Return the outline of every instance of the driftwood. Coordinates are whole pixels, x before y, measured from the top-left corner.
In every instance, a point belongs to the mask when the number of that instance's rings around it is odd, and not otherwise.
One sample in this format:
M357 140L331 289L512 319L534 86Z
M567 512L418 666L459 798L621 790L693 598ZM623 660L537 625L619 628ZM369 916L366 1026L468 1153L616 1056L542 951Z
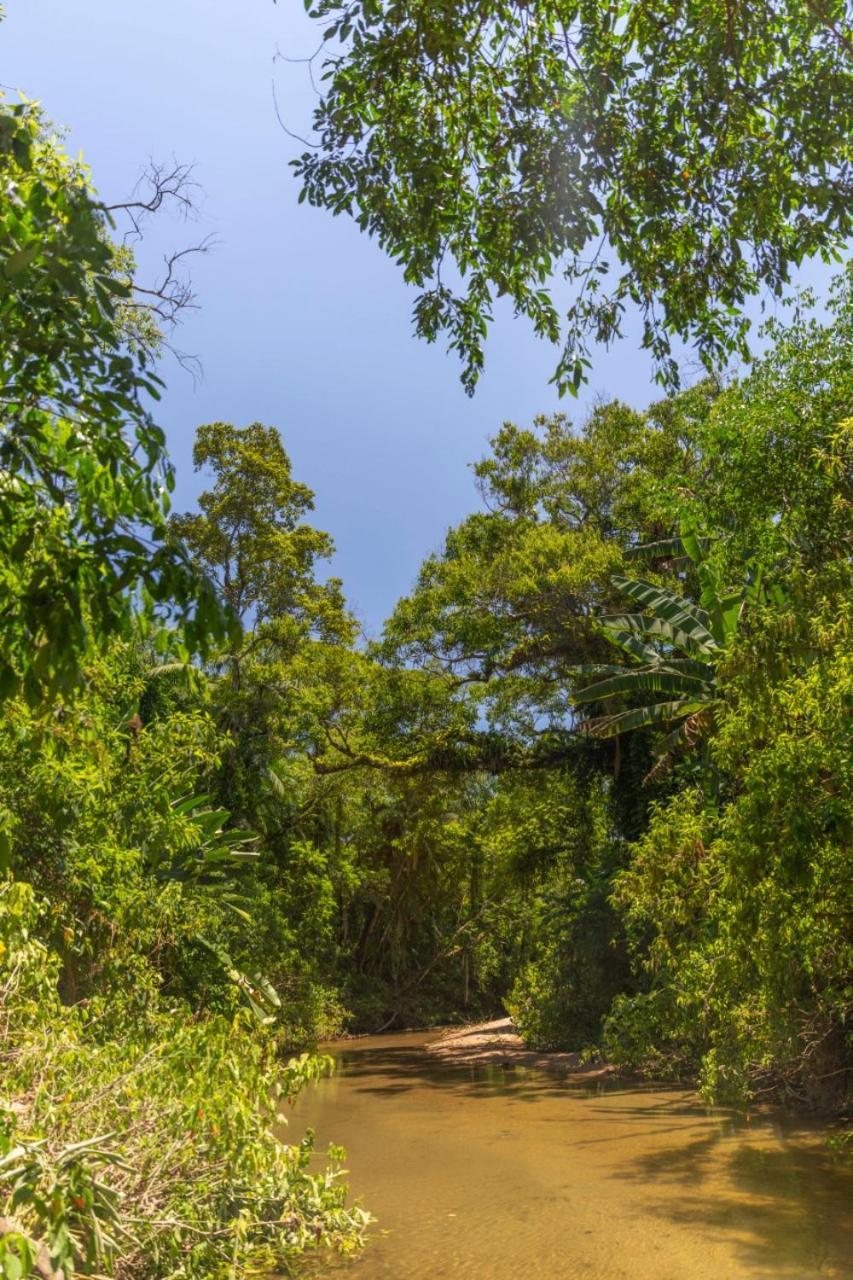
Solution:
M54 1270L51 1263L49 1249L45 1244L40 1244L32 1239L20 1224L10 1217L0 1217L0 1238L6 1235L15 1234L24 1237L34 1249L36 1253L34 1266L36 1274L44 1280L65 1280L65 1274L63 1270Z

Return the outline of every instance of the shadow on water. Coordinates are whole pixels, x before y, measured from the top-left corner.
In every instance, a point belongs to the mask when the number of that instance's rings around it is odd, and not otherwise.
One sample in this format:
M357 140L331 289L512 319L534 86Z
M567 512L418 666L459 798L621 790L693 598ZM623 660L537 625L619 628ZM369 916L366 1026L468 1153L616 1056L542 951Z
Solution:
M821 1127L808 1117L780 1110L712 1106L700 1100L694 1088L679 1081L665 1082L607 1076L593 1077L568 1070L547 1072L535 1068L507 1067L491 1063L457 1065L427 1053L424 1047L435 1036L416 1032L409 1042L397 1043L404 1037L388 1037L390 1044L376 1046L381 1037L366 1037L342 1049L335 1045L336 1071L343 1073L356 1091L382 1096L393 1096L433 1089L476 1098L502 1096L518 1102L540 1103L544 1098L594 1098L600 1100L595 1114L603 1119L609 1116L647 1121L671 1117L678 1121L679 1132L684 1132L683 1120L692 1117L716 1124L719 1138L754 1131L756 1125L769 1126L780 1139L813 1134ZM608 1097L618 1101L618 1105L607 1107ZM637 1099L637 1106L628 1105L630 1099Z
M779 1145L767 1145L766 1122L751 1136L752 1125L741 1116L727 1134L723 1129L635 1156L617 1175L655 1191L646 1208L657 1217L705 1237L709 1234L733 1240L737 1256L755 1277L800 1277L816 1265L821 1276L853 1275L853 1180L814 1132L814 1127L787 1117L777 1118L776 1133L790 1139L794 1130L813 1139L807 1143L782 1140Z
M467 1094L473 1097L503 1094L519 1101L537 1101L548 1095L559 1096L569 1089L578 1096L597 1096L605 1091L616 1092L620 1086L607 1079L575 1078L570 1071L549 1073L523 1068L506 1068L497 1064L455 1065L425 1052L423 1046L430 1037L419 1038L412 1044L394 1044L377 1048L374 1042L361 1048L345 1048L337 1053L338 1067L352 1082L353 1087L361 1091L381 1095L403 1094L412 1090L434 1089Z

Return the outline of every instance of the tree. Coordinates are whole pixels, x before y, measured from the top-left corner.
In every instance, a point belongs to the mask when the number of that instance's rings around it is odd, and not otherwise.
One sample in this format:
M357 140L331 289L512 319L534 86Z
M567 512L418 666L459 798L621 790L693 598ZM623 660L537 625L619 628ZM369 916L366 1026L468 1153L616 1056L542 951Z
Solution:
M224 803L244 819L256 812L265 781L275 786L275 761L298 741L304 751L315 721L305 706L298 667L307 650L353 639L353 622L346 610L338 578L317 581L317 565L333 553L331 537L302 519L313 507L313 492L293 478L290 461L276 429L256 422L242 429L220 422L199 427L193 453L196 469L210 468L215 482L199 496L199 512L173 516L171 523L172 534L186 544L198 568L210 576L241 626L241 633L217 656L216 665L226 667L229 679L215 682L212 691L221 722L232 737L222 778Z
M37 109L27 104L11 107L0 101L0 281L0 701L22 690L32 705L79 685L84 659L106 638L128 628L134 599L171 614L192 647L202 647L210 635L224 635L225 618L209 582L195 572L181 544L167 538L168 495L173 483L163 435L147 407L160 394L147 345L128 342L120 311L131 295L126 253L119 254L109 241L110 217L93 195L83 168L69 160L46 132Z
M835 289L828 321L797 314L789 324L774 326L773 346L750 375L723 391L695 435L703 461L687 499L695 527L726 528L726 538L712 547L728 582L751 550L772 569L775 589L762 607L750 610L715 669L718 699L701 766L717 777L719 804L705 804L692 776L677 773L630 852L628 867L617 879L615 897L628 929L642 990L615 1003L608 1027L608 1050L616 1059L655 1072L699 1072L707 1097L741 1096L782 1086L799 1105L843 1106L850 1084L850 911L851 756L849 731L851 555L851 277Z
M587 2L580 0L388 0L314 0L310 13L323 28L322 89L311 146L293 163L308 202L350 215L401 265L406 282L421 290L414 309L416 332L431 341L444 332L463 360L463 384L472 392L483 363L483 344L495 297L506 296L541 336L563 344L554 379L562 389L577 389L589 365L590 342L619 337L628 305L639 308L659 379L676 384L673 340L693 343L706 366L717 366L733 353L748 355L744 302L766 289L779 296L795 267L813 254L832 257L850 233L853 39L844 0L773 0L760 4L690 0ZM552 280L560 274L574 289L564 324Z
M161 384L152 367L163 332L190 301L172 255L153 289L136 283L132 251L112 244L112 210L96 200L82 166L69 161L31 104L8 108L0 98L0 703L0 1075L0 1274L9 1277L182 1272L199 1276L284 1267L307 1247L326 1243L347 1251L359 1244L367 1215L347 1210L335 1168L309 1173L311 1140L287 1147L273 1135L281 1101L324 1071L326 1060L305 1056L285 1066L273 1020L289 1013L254 961L274 950L245 897L266 905L259 873L247 877L236 868L255 848L255 831L238 831L199 788L217 766L225 744L203 700L203 680L181 681L180 691L153 688L147 650L173 647L184 660L214 640L235 639L234 617L167 522L172 477L163 434L148 412ZM135 227L167 197L182 199L187 172L152 168L149 196L121 206ZM48 1081L63 1105L40 1106L37 1082Z
M575 755L579 738L572 710L572 690L578 686L577 667L596 666L607 660L608 644L594 620L604 611L619 607L612 576L625 568L629 548L672 528L673 494L678 482L690 482L701 467L692 443L696 428L714 400L711 388L701 385L640 415L617 403L599 405L578 430L564 415L538 419L533 430L505 424L492 443L492 452L475 467L485 507L448 533L443 550L424 561L413 592L399 602L386 626L382 651L385 661L412 664L446 686L450 698L475 704L480 721L495 731L490 750L479 757L511 767L527 759L540 765ZM596 749L609 760L613 748Z
M209 467L214 474L214 486L199 497L200 513L175 516L171 522L172 532L188 546L194 558L209 574L241 623L259 631L266 625L290 619L302 630L328 636L346 629L338 579L319 585L314 577L317 560L327 559L334 549L329 535L303 522L302 517L314 507L312 490L292 478L290 461L276 429L256 423L242 429L220 422L198 428L193 454L196 471Z
M725 803L718 808L704 804L694 787L681 787L654 811L648 830L632 848L629 865L616 879L614 896L627 928L643 989L635 996L617 998L607 1030L608 1051L616 1060L662 1073L698 1074L706 1097L739 1099L780 1087L794 1103L831 1110L849 1105L851 1074L850 1014L851 910L850 838L853 821L849 709L851 685L850 566L836 560L817 573L795 569L788 600L761 612L737 638L709 753L724 784Z
M234 859L239 833L220 829L225 815L211 808L198 791L222 747L222 736L200 701L156 716L131 735L125 714L144 688L145 664L129 643L114 642L88 665L86 687L45 726L43 717L13 699L0 720L0 829L11 847L14 878L0 873L0 1259L3 1277L101 1275L162 1277L180 1271L196 1280L271 1266L287 1269L293 1256L321 1241L346 1250L356 1245L366 1218L345 1208L345 1191L329 1167L309 1173L310 1142L285 1145L273 1134L284 1098L324 1070L322 1057L282 1061L282 1035L300 1035L291 1003L278 998L258 969L300 960L311 922L283 956L271 929L259 859ZM32 1267L40 1253L51 1266Z

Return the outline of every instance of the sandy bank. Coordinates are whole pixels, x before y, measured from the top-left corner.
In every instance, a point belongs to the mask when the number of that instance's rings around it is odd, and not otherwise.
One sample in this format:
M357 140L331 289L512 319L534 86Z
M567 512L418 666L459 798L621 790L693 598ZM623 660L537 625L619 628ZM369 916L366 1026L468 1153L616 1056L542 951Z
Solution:
M579 1054L572 1052L540 1052L526 1047L513 1027L511 1019L504 1018L446 1031L426 1046L427 1051L448 1062L463 1065L495 1065L510 1068L519 1067L557 1072L592 1079L610 1074L613 1069L603 1061L582 1061Z

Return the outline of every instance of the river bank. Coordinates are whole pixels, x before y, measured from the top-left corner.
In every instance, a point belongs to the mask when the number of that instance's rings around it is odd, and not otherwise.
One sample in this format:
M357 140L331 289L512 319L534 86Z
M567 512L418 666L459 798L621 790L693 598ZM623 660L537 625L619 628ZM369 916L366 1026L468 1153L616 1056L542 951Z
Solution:
M511 1018L504 1018L448 1029L426 1044L426 1051L437 1058L454 1065L493 1065L509 1069L519 1067L529 1069L550 1071L585 1079L601 1078L613 1074L615 1068L600 1058L591 1060L576 1052L561 1051L541 1052L527 1046L515 1030Z

